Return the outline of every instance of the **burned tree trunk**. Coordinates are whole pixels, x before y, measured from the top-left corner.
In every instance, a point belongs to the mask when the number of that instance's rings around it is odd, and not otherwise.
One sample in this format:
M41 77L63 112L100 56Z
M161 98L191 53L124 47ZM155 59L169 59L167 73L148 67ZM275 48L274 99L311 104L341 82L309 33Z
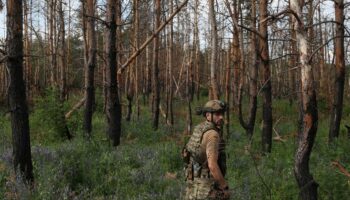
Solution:
M85 46L89 49L86 49L87 53L87 57L85 59L85 96L86 100L85 102L84 125L84 131L86 137L91 137L92 125L93 105L95 100L94 81L94 69L96 65L96 46L95 23L95 18L94 20L95 12L95 0L87 0L87 16L83 16L87 21L86 27L87 37L87 43Z
M171 20L169 27L169 33L168 41L169 39L168 46L168 89L167 94L168 92L167 105L167 121L170 121L170 124L172 125L174 124L173 105L173 78L172 80L173 74L173 43L174 39L173 30L173 23ZM173 13L173 1L171 0L169 1L170 13Z
M30 22L29 21L29 16L32 11L30 8L29 3L28 1L23 1L24 9L24 53L25 57L24 62L24 74L26 85L26 89L27 101L31 102L31 96L32 73L32 69L30 52L31 46L31 39L29 31Z
M23 13L22 11L23 1L17 0L8 0L6 5L7 11L7 40L6 49L8 58L6 64L9 72L10 80L9 91L8 96L11 115L12 140L13 144L13 162L15 171L23 177L27 183L31 183L34 181L33 170L31 155L30 138L29 128L28 111L26 99L25 83L23 79Z
M344 88L345 78L345 70L344 47L344 0L334 0L335 12L335 21L337 22L336 26L336 30L335 47L334 45L335 53L335 65L336 71L334 91L334 96L331 117L330 122L329 139L329 143L339 136L339 132L340 122L342 117L343 101Z
M240 90L238 100L239 98L238 104L239 102L239 119L240 123L242 126L246 131L249 138L250 139L252 139L253 134L254 130L256 114L257 110L257 89L258 69L259 63L257 58L258 52L258 47L256 38L256 34L252 32L250 32L250 39L251 37L250 46L250 60L249 65L250 63L249 74L249 117L247 122L245 122L243 118L242 107L242 90L243 80L240 84ZM251 28L254 32L256 29L256 7L255 0L251 0Z
M267 22L266 18L268 17L267 9L268 1L266 0L261 0L260 3L260 21L262 21L259 28L260 36L261 34L260 41L260 50L259 48L261 63L261 67L263 70L263 84L262 88L263 94L263 120L262 141L262 151L266 153L271 152L272 142L272 106L271 83L271 75L269 61L268 41L267 28Z
M157 130L158 129L159 119L159 113L160 95L159 76L158 78L159 72L159 64L158 60L159 48L159 34L157 34L153 41L153 58L152 79L152 108L153 106L152 113L152 125L153 129ZM160 11L161 7L160 0L155 0L155 15L156 13L155 20L155 26L154 30L156 30L160 25L160 16L161 12Z
M135 62L134 66L135 70L134 87L135 87L134 92L135 90L135 100L136 112L137 120L139 119L140 115L139 95L139 62L138 58L135 58ZM138 41L139 41L138 37L139 33L139 15L138 6L139 8L138 0L134 0L134 31L134 46L137 48L139 46Z
M298 0L291 0L290 6L296 18L295 23L296 37L299 48L299 55L301 66L301 89L302 117L303 120L302 129L298 136L298 147L295 155L294 172L300 191L301 199L306 200L317 199L317 189L318 185L309 172L309 161L314 141L316 136L318 117L316 94L314 84L312 68L309 62L309 56L307 38L307 33L305 29L302 17L302 13L301 11L304 4L300 5Z
M108 27L106 30L106 53L107 57L106 64L106 96L107 100L106 105L106 114L108 127L107 134L113 142L113 146L116 146L120 144L121 126L121 107L119 99L118 88L118 84L116 78L117 65L116 38L116 24L115 24L117 12L116 5L116 0L107 0L107 19Z

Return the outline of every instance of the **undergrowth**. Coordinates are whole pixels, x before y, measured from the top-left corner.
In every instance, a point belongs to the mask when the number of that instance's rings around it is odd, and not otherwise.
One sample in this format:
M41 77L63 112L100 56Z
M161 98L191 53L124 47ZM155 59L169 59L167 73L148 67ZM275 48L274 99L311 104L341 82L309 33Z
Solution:
M106 138L106 122L101 99L97 98L97 106L93 118L93 136L91 140L85 140L82 136L82 125L83 109L76 111L67 121L67 125L74 137L71 141L62 139L59 133L61 127L55 125L54 115L58 112L67 112L79 98L73 97L74 101L70 101L64 105L55 105L56 100L50 92L46 97L37 100L36 106L30 116L32 152L35 180L34 190L30 191L21 184L18 178L13 173L11 161L11 129L8 115L0 115L0 132L1 136L0 145L0 199L136 199L181 199L185 186L183 174L183 165L180 155L180 150L184 144L183 135L186 125L186 114L185 103L179 100L174 102L175 120L175 126L171 128L165 124L164 119L160 119L160 128L155 132L151 126L151 117L148 107L142 105L139 120L135 115L130 122L122 121L122 132L121 145L114 148ZM232 113L229 139L227 146L228 159L227 164L228 168L227 177L234 199L298 199L299 190L294 177L293 167L296 145L298 110L296 104L290 105L287 100L278 100L273 103L274 115L274 137L279 135L283 140L273 140L272 153L264 156L260 153L261 113L261 106L259 106L253 140L249 142L237 119ZM342 126L339 139L331 145L327 144L329 120L325 113L326 107L321 104L317 135L310 161L310 170L315 180L319 185L318 191L319 199L346 199L350 194L350 181L331 162L340 162L346 169L350 170L349 141L346 137L346 130ZM349 119L349 107L344 107L344 121ZM205 99L195 100L192 109L204 103ZM192 116L195 124L203 119L199 116Z

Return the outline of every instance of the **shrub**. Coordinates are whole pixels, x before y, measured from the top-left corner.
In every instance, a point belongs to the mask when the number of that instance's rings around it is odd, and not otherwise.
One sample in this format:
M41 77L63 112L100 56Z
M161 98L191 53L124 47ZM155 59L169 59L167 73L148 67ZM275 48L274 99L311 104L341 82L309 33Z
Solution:
M30 116L30 125L32 132L32 136L35 141L39 141L39 143L45 143L52 142L65 139L67 136L67 128L64 116L64 112L63 105L58 97L58 91L55 89L49 89L45 92L45 96L36 98L35 101L35 107L34 111Z

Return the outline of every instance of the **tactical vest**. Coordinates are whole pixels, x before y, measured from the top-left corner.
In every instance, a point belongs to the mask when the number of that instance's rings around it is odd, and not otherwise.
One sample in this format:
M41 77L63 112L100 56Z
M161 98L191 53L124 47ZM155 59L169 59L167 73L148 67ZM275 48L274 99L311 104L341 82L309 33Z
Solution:
M211 122L206 121L196 126L187 144L186 145L186 149L189 153L190 154L191 162L188 167L191 167L193 170L193 177L200 176L201 172L203 168L203 164L207 161L206 154L201 151L201 146L203 135L206 132L210 130L214 130L218 132L220 132L216 126ZM221 136L220 139L220 145L219 149L223 150L219 152L218 164L220 168L223 175L225 175L226 171L226 158L224 150L224 142L222 138Z

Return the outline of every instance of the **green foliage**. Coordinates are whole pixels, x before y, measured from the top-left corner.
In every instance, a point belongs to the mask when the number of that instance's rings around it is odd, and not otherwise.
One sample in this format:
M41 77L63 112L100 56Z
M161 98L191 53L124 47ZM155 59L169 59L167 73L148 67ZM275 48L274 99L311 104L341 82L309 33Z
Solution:
M60 101L58 95L58 91L54 89L48 89L43 97L39 97L35 99L35 105L34 112L30 116L30 120L31 134L34 140L40 143L54 142L55 141L62 140L66 138L66 125L64 116L64 112L63 105Z
M152 148L148 146L141 145L136 148L132 145L125 145L115 150L106 143L97 143L97 141L86 142L81 139L76 139L72 143L60 146L59 149L53 150L49 153L52 157L41 155L35 157L35 169L38 185L34 192L33 197L40 199L57 199L71 198L75 197L84 199L88 198L105 197L110 198L117 197L123 199L132 199L140 197L154 197L158 199L165 197L172 199L176 198L181 188L177 186L178 180L165 179L166 172L171 171L179 171L180 169L168 164L176 162L174 156L177 151L176 146L171 144L167 144L159 148ZM44 165L43 162L50 162L53 164ZM171 156L167 159L163 156ZM171 152L167 152L169 148ZM177 188L176 191L173 187Z
M180 154L184 139L182 134L186 127L185 116L185 104L180 100L174 101L175 113L175 127L170 128L165 125L162 117L159 130L154 131L151 125L151 116L147 108L141 107L142 115L139 120L132 118L131 122L122 121L122 132L121 145L115 148L106 138L106 126L102 95L96 95L96 111L93 116L93 128L92 139L88 141L82 138L82 131L83 109L77 110L67 121L70 130L74 133L75 137L72 141L62 141L54 123L55 113L70 108L81 97L74 97L62 107L57 105L57 99L54 93L49 92L46 96L38 99L34 111L31 116L32 152L35 180L35 187L29 199L180 199L185 186L182 168L183 164ZM272 153L264 156L260 152L261 146L260 125L262 108L258 108L257 121L252 143L250 145L244 131L239 124L237 118L232 111L230 134L227 146L228 159L227 164L228 168L227 179L234 194L234 199L298 199L299 189L296 183L293 170L294 166L294 156L297 145L296 139L298 111L296 102L290 106L288 100L278 100L273 103L274 115L274 129L285 141L273 141ZM344 133L332 144L328 145L328 133L329 119L321 113L318 125L318 132L310 160L310 170L315 180L319 185L318 191L320 199L347 199L350 194L350 180L332 165L332 161L337 161L350 171L350 145ZM0 148L0 199L7 199L6 193L19 191L15 183L11 190L6 186L10 179L13 183L11 166L2 155L11 146L7 144L5 148ZM0 120L0 133L5 135L3 144L11 142L10 123L8 117L2 116ZM202 99L193 103L192 108L203 104L207 99ZM201 116L193 116L194 125L203 120ZM350 108L344 106L344 118L348 117L345 111Z
M96 89L95 98L95 112L98 113L103 113L104 111L104 105L103 90L99 88Z
M180 157L181 147L173 143L164 143L166 144L158 145L159 147L160 155L161 166L164 171L173 172L175 172L180 171L183 164L182 158Z
M6 115L0 115L0 149L3 148L8 148L11 144L12 143L11 136L12 131L11 130L10 117Z
M342 164L346 169L350 170L350 157L347 155L350 150L349 144L348 146L349 141L344 138L340 138L330 145L324 143L315 145L316 152L312 157L311 165L314 177L320 186L319 187L319 194L326 199L347 199L350 194L350 184L349 179L340 172L332 163L332 162L336 161Z

